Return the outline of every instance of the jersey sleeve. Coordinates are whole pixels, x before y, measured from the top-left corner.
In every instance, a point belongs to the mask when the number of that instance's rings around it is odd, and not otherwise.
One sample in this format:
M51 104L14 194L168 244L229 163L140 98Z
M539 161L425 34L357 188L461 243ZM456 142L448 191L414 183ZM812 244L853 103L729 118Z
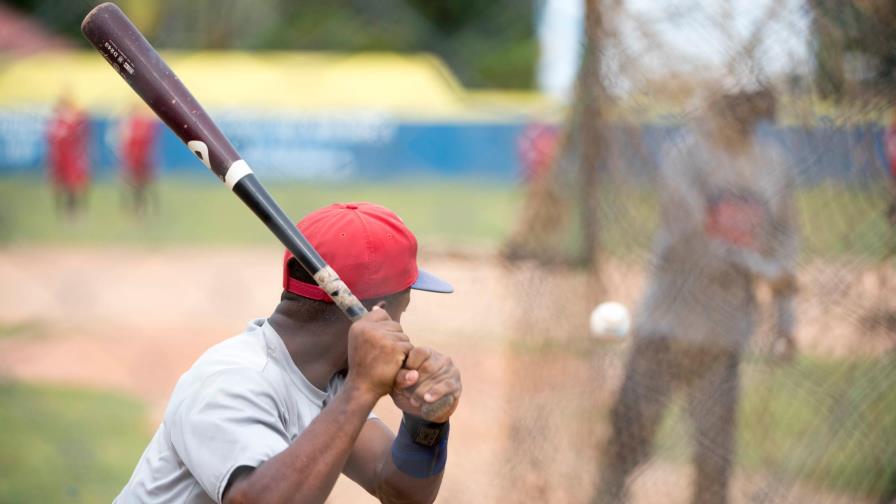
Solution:
M228 480L235 469L243 466L256 467L286 449L290 442L281 411L271 385L258 370L237 368L222 371L205 379L201 384L166 421L172 444L183 462L208 495L217 502L221 502Z

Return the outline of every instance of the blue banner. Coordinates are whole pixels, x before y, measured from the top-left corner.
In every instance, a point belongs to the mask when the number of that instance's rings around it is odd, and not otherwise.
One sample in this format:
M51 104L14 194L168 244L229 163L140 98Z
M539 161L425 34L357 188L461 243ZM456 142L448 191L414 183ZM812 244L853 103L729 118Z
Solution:
M263 180L338 180L352 178L364 180L390 180L413 177L459 178L512 183L518 180L522 172L518 150L518 138L527 126L524 122L403 121L377 112L323 113L298 117L250 114L232 111L217 111L213 116L247 161ZM880 179L886 171L882 126L874 124L843 127L823 123L815 128L780 126L762 132L786 147L804 183L816 183L826 180L854 182ZM0 175L23 173L42 174L46 159L45 131L50 111L20 111L0 110ZM610 158L629 176L651 178L659 165L664 146L681 131L678 125L646 124L639 127L615 125L609 129ZM118 118L96 117L91 120L91 166L95 177L113 176L120 165L118 154ZM201 174L205 169L168 128L160 125L161 132L154 148L156 163L161 174Z

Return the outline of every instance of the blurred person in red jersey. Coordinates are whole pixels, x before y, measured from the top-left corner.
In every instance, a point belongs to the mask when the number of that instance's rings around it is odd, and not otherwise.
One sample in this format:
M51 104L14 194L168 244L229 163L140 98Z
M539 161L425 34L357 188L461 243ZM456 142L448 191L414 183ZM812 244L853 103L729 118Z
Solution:
M86 199L90 181L89 156L89 147L90 131L87 115L80 110L68 94L64 94L57 103L47 129L48 159L50 178L54 192L57 211L71 218L74 218L86 208Z
M519 157L522 163L522 179L528 183L533 183L547 175L550 170L557 152L559 137L558 127L539 123L532 123L520 134L517 143Z
M896 180L896 107L891 112L891 119L889 124L885 127L884 134L884 143L888 164L889 172L893 180Z
M136 215L141 216L146 212L149 194L155 175L153 151L158 133L158 124L154 117L146 111L145 107L135 106L127 116L121 122L119 143L122 177L127 193L131 198L131 206Z
M527 258L550 259L554 253L546 244L552 243L555 230L561 228L565 212L566 204L556 188L552 175L553 167L560 148L561 132L558 127L542 123L534 123L527 126L519 135L517 142L517 152L521 165L521 178L526 187L527 193L519 222L508 240L503 247L502 254L504 258L511 261Z
M892 227L896 227L896 107L891 112L891 120L884 131L884 144L890 177L888 185L890 190L891 201L887 213L888 220Z

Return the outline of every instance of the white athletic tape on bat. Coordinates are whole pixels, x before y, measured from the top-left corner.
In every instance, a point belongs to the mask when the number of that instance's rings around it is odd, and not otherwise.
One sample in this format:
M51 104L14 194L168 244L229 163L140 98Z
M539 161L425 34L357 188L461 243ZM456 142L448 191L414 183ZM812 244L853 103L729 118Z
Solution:
M207 168L211 169L207 146L204 142L197 140L187 142L187 145L191 152L193 152L199 159Z
M333 299L334 303L344 311L349 307L359 302L336 273L330 266L326 266L318 271L313 277L320 287Z
M237 182L246 176L253 173L253 172L249 166L244 160L241 159L234 162L229 168L225 175L225 183L231 190Z

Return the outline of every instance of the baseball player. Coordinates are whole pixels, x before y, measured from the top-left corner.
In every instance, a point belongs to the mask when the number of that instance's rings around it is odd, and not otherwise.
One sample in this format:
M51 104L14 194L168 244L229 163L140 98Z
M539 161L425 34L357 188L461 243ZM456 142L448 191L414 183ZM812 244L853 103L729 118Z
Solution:
M153 168L153 148L155 144L158 130L158 123L153 117L143 111L141 107L135 107L129 115L123 119L121 126L120 151L120 157L122 161L122 179L132 196L133 208L137 215L142 215L146 209L147 201L147 194L155 176Z
M452 286L416 267L417 239L397 215L386 208L369 203L333 204L309 214L297 226L371 312L352 324L287 252L283 265L283 291L280 302L268 318L253 320L244 332L208 349L178 381L160 426L116 502L202 503L209 502L324 502L342 472L382 502L432 502L438 492L447 457L448 421L455 408L430 422L420 418L420 407L451 393L459 399L462 380L451 359L431 349L413 346L399 322L410 301L410 289L449 293ZM404 415L396 435L370 411L383 395L389 395Z
M896 109L891 110L891 120L884 130L884 141L885 155L888 162L889 179L888 184L890 202L887 207L886 214L886 218L891 230L890 237L890 242L885 256L892 257L896 256Z
M519 222L502 248L502 257L512 261L528 258L548 259L554 254L549 250L545 249L544 244L553 243L552 237L562 225L565 205L563 199L558 193L552 175L552 170L560 148L560 133L556 127L550 125L537 123L528 126L522 131L517 141L518 155L522 167L521 176L526 185L527 193Z
M50 180L53 188L57 211L73 218L83 209L90 178L88 159L89 125L86 115L79 109L68 95L63 95L57 103L52 117L49 122L47 132L48 160Z
M649 285L635 322L634 341L623 384L611 413L612 434L604 450L605 457L596 498L599 503L624 501L626 479L648 456L654 435L673 392L682 389L687 395L687 411L693 425L696 478L693 503L726 503L733 454L740 357L754 328L756 305L753 288L757 280L769 282L775 293L778 331L773 346L782 357L791 358L795 349L792 337L792 296L797 245L793 199L794 180L781 151L755 135L757 123L774 118L775 99L769 90L721 96L712 102L708 120L689 129L665 155L660 174L661 226L656 239Z

